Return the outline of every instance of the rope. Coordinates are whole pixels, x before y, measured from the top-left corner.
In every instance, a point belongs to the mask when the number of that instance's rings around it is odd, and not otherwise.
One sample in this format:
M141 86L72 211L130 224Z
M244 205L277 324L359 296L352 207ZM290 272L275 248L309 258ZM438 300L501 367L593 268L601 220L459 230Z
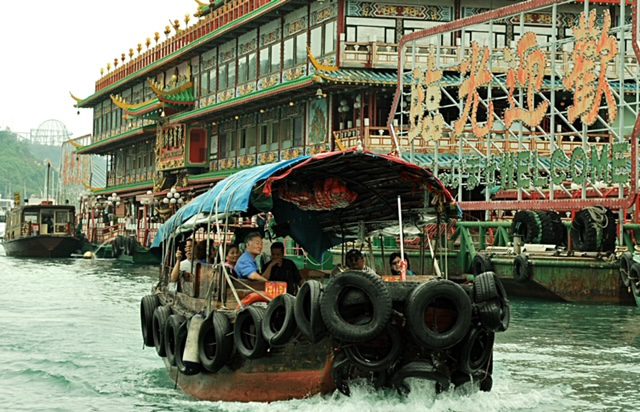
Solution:
M609 225L607 214L606 215L607 209L602 206L592 206L585 209L592 219L596 225L597 225L601 228L599 229L603 229Z

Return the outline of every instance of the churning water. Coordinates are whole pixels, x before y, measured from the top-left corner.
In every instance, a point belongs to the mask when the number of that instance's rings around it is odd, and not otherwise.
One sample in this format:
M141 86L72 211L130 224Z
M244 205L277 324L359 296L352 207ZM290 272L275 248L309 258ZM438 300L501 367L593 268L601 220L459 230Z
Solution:
M428 410L441 411L496 411L637 410L640 402L640 309L611 306L589 306L521 301L514 301L511 328L505 333L497 334L493 391L489 393L461 390L436 395L427 385L415 381L412 393L406 399L391 391L379 393L366 386L355 387L350 398L341 394L268 404L214 403L193 400L175 389L153 347L142 349L138 310L141 297L149 292L158 272L152 267L138 267L98 260L37 260L17 259L0 256L0 410L121 411L133 410L220 411L321 411L339 410L343 412Z

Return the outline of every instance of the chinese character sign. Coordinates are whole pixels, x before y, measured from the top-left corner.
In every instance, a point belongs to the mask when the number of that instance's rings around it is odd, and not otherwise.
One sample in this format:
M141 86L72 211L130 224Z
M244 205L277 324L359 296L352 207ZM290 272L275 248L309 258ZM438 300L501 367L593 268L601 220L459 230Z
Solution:
M437 139L443 135L445 124L443 116L439 112L441 96L440 82L444 73L436 68L436 61L432 51L430 48L427 58L427 67L426 71L419 69L413 70L413 79L411 91L411 106L409 116L410 125L409 138L413 139L421 137L428 141Z
M581 14L578 27L574 28L575 43L572 55L573 66L566 75L563 83L567 89L574 92L573 105L568 108L568 118L572 123L579 118L585 125L592 125L597 119L603 95L605 96L608 108L608 121L613 122L617 116L617 106L609 84L606 78L607 66L616 57L618 50L615 37L608 35L611 24L611 18L609 12L605 9L603 28L599 29L596 24L596 10L591 10L588 19L585 13Z
M530 127L535 127L539 125L547 112L549 105L549 101L544 101L534 108L535 94L541 91L544 78L544 72L546 64L546 56L544 52L538 48L536 34L529 32L524 34L518 42L517 51L519 62L517 70L511 69L508 72L506 81L509 92L508 96L509 108L505 110L504 120L506 127L511 127L514 121L520 121ZM516 100L514 97L516 86L526 88L527 100L527 108L516 107ZM510 55L510 49L505 50L505 59L512 59Z

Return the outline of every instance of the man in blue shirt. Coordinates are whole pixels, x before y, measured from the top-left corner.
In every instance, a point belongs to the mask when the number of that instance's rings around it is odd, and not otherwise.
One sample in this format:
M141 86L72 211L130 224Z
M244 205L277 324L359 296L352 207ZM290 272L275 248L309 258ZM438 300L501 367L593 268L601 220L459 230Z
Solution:
M262 253L263 244L262 237L259 232L250 232L245 239L246 250L240 257L237 262L235 268L238 278L260 281L266 281L270 279L272 269L276 263L276 261L271 261L266 267L263 273L260 274L256 261L256 257Z

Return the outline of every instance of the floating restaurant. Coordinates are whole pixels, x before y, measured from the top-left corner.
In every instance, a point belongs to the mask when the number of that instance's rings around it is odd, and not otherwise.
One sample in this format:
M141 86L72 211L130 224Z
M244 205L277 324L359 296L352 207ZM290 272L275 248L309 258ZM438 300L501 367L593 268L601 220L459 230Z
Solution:
M140 247L149 246L160 223L169 218L183 204L227 176L242 169L315 154L358 147L375 153L395 155L432 170L451 190L465 217L447 225L434 225L405 242L412 264L427 274L436 259L453 278L492 269L504 280L510 293L556 300L629 304L640 301L640 263L634 257L639 218L637 203L637 115L640 105L638 74L637 4L624 0L592 1L533 0L524 2L476 0L373 2L345 0L303 1L236 0L196 2L197 10L129 49L104 67L91 96L75 99L78 107L94 110L92 142L75 150L80 154L98 154L107 158L107 188L96 190L84 201L83 228L90 227L97 213L113 215L87 234L94 244L109 240L116 233L135 238ZM384 246L396 248L398 239L373 240L373 256L377 266L384 267ZM425 256L430 241L435 245L435 258Z

